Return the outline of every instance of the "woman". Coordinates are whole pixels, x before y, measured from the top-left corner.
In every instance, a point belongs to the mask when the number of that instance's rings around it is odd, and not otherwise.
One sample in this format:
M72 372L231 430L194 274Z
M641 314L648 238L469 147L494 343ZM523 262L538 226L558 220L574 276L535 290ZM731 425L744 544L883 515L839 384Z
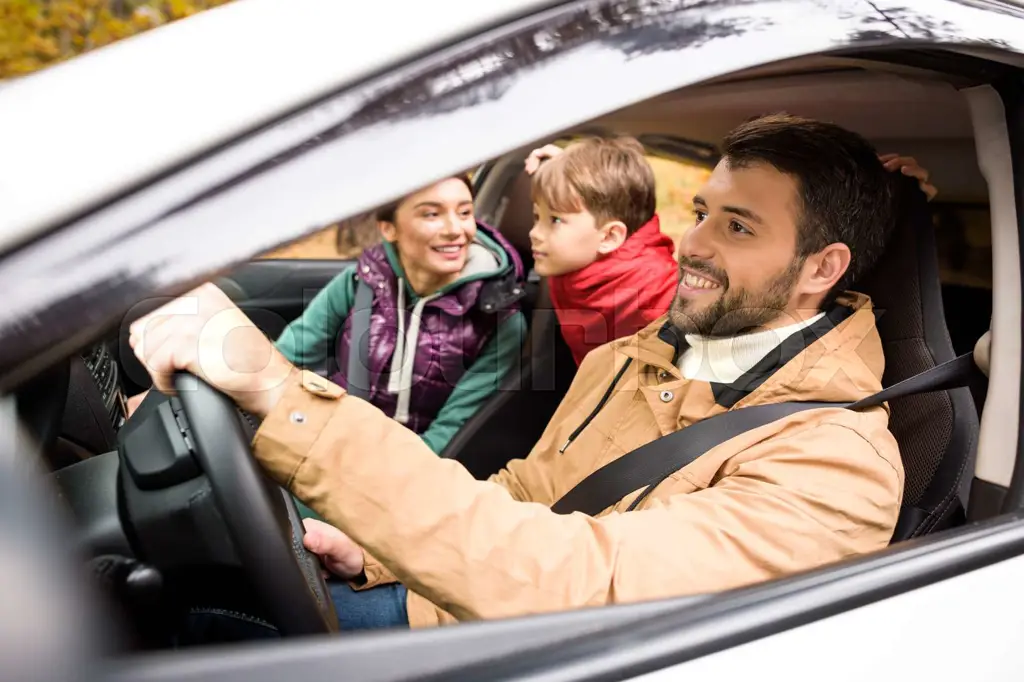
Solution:
M450 177L379 210L376 215L383 242L364 251L357 263L330 282L311 302L301 317L285 328L275 345L296 366L316 367L331 366L330 379L347 388L349 360L359 339L353 338L354 306L360 285L373 290L369 316L366 399L420 435L433 451L440 454L459 428L497 389L504 375L518 362L527 325L517 303L523 292L523 267L517 252L494 229L474 221L472 187L465 177Z

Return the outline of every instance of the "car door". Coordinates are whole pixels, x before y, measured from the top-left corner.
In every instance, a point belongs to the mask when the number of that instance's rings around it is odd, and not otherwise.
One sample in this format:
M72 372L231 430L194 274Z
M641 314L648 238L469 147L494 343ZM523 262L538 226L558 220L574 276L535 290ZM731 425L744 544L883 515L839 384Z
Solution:
M995 96L1014 132L1007 146L1015 155L998 169L1003 175L1002 202L1010 195L1009 217L1015 228L1002 256L1016 273L1017 297L993 323L1011 343L1002 349L1006 374L993 373L993 387L1009 410L1007 439L984 444L994 455L1009 456L1010 474L998 477L1005 494L1001 515L945 535L800 576L726 594L458 626L430 632L382 633L110 661L108 680L268 681L283 679L539 679L578 680L649 679L700 673L760 675L766 662L789 679L863 679L866 675L922 673L944 678L955 659L961 672L974 660L970 644L984 639L985 650L1011 676L1022 671L1020 609L1007 608L992 616L1024 574L1024 468L1011 466L1020 456L1020 305L1019 202L1013 210L1014 181L1018 199L1024 195L1023 108L1011 89ZM807 0L750 3L629 1L623 2L571 2L493 29L355 87L363 107L333 110L322 103L316 113L339 117L335 131L285 163L268 163L238 182L172 214L149 228L149 239L182 256L197 251L180 238L237 220L239 240L223 240L204 263L211 269L251 255L241 241L246 234L257 244L316 220L328 204L341 216L386 200L452 168L465 167L631 103L745 67L827 51L940 43L995 46L1007 60L1024 51L1024 16L1009 5L936 1L913 3L843 2L840 9ZM193 263L144 253L160 276L141 281L138 287L183 286L195 278ZM410 150L400 165L377 168L361 163L349 196L338 197L332 172L376 158L381 149ZM936 631L945 625L1018 636L943 640L942 656L935 653ZM123 312L124 301L112 296L95 303L101 313ZM59 315L81 299L54 299L45 315ZM281 196L271 213L251 197ZM50 351L38 338L27 347L40 358ZM304 187L300 196L270 191L284 185ZM115 251L104 254L108 264L128 256ZM258 300L263 285L251 285L251 300ZM933 610L916 611L931 598Z

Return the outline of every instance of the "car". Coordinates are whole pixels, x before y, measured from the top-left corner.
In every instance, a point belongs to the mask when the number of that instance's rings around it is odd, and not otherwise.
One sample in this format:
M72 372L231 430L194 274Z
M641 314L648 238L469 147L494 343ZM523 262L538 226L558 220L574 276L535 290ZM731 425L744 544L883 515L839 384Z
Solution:
M1024 454L1021 437L1021 236L1024 231L1024 3L1008 0L571 0L437 0L401 8L317 0L240 0L6 84L0 92L0 369L0 432L6 436L0 464L0 657L6 681L59 680L534 679L575 681L785 675L787 679L1012 678L1024 672L1024 613L1011 598L1024 576ZM889 549L796 575L728 592L406 632L331 634L307 555L291 548L300 530L287 496L261 479L244 446L245 424L217 394L184 394L159 429L151 419L126 427L124 398L148 382L127 347L127 324L169 298L213 278L272 336L349 261L260 258L452 172L474 168L479 213L524 251L529 209L521 159L537 144L597 130L631 132L656 156L710 167L723 132L754 114L780 110L830 120L866 135L881 150L913 155L930 171L940 197L908 202L883 261L863 283L883 309L879 321L887 356L887 385L964 357L981 369L972 383L893 401L893 425L907 469L906 514ZM508 385L457 436L445 453L482 477L528 448L572 378L540 281L528 293L532 343ZM166 646L166 618L178 599L212 599L236 589L287 635L278 641L203 649ZM160 441L192 435L195 458ZM200 457L217 433L232 456Z

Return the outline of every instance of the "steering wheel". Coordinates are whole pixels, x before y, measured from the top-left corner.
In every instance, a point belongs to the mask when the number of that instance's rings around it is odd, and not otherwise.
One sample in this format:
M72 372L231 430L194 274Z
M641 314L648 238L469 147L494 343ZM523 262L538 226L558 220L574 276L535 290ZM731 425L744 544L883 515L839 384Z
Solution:
M240 560L282 634L290 636L338 631L337 615L317 557L303 547L303 525L291 495L268 479L255 460L237 408L229 398L193 375L178 373L173 380L194 443L196 460L209 481L216 502Z

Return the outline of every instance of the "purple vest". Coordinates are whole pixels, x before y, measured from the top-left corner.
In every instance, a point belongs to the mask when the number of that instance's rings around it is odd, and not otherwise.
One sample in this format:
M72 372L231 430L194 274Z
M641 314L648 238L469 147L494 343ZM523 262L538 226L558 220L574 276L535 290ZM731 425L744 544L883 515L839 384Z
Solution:
M519 300L524 289L524 269L518 253L496 230L479 222L478 229L503 248L512 266L510 272L468 282L427 303L423 308L415 355L407 427L420 435L427 430L468 368L472 366L500 324L519 311ZM397 311L398 279L381 244L365 250L357 263L357 277L373 288L369 343L369 401L390 416L395 415L399 395L388 392L390 372L398 338L398 315L403 314L406 329L411 321L410 295L406 294L407 310ZM347 387L345 375L352 343L352 315L348 315L339 338L336 355L339 369L331 378L338 386Z

